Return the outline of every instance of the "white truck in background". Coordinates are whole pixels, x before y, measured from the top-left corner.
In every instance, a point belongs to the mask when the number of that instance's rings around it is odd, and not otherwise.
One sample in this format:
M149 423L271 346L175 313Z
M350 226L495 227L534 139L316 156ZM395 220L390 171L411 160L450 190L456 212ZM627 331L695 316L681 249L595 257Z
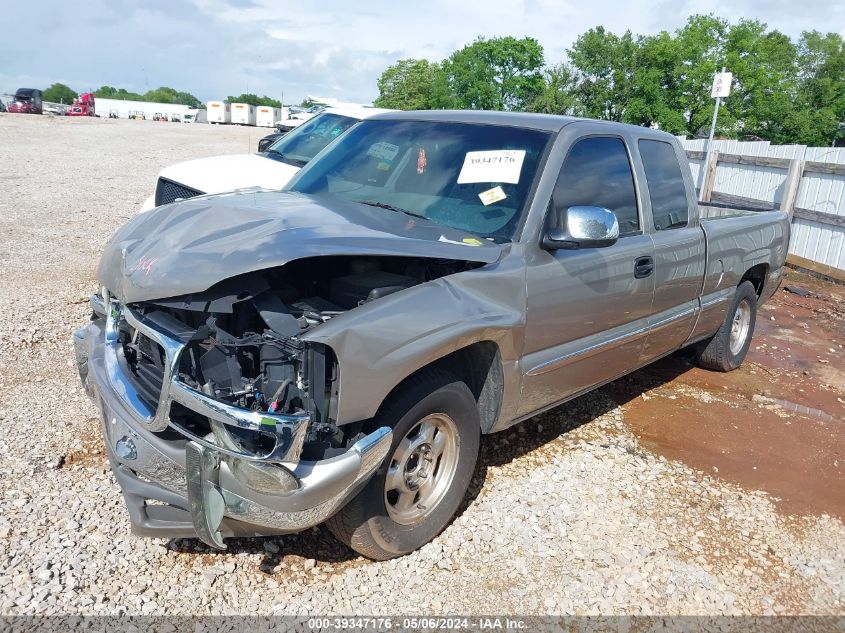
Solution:
M277 122L282 120L282 109L268 106L259 106L256 108L255 123L257 127L266 127L270 128L274 127Z
M252 126L256 126L256 106L244 103L232 103L230 109L231 112L230 121L233 124Z
M208 123L215 124L229 124L231 121L231 112L230 103L223 101L209 101L207 104L207 117Z
M158 206L201 195L222 193L239 189L252 188L280 189L312 158L331 142L359 121L389 110L355 107L332 107L319 114L305 125L281 137L271 145L268 151L255 154L239 154L207 157L182 162L164 168L159 173L154 192L142 204L141 213Z

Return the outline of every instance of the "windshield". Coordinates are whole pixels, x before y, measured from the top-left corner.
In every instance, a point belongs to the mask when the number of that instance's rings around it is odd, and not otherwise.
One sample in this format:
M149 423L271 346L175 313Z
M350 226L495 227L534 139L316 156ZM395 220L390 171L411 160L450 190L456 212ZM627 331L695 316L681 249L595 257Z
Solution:
M267 149L268 153L281 160L300 167L305 165L318 153L330 143L358 121L354 118L331 113L323 113L304 123L282 137Z
M369 120L355 127L318 160L313 162L288 185L288 190L309 194L330 194L352 201L422 216L434 223L464 230L499 241L511 240L525 206L541 155L549 138L549 133L524 128L443 122L405 121L377 121Z

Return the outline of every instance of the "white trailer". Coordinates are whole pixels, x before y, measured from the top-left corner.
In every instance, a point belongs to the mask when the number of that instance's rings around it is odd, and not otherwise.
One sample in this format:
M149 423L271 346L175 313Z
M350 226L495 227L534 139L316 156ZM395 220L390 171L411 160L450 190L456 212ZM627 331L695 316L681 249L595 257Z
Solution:
M231 113L230 104L224 101L209 101L207 104L207 117L208 123L227 124L231 122Z
M235 124L252 126L256 126L256 109L253 105L242 103L233 103L231 106L231 123Z
M143 112L145 116L146 120L151 120L155 113L177 114L181 117L192 110L189 106L180 104L135 101L129 100L102 98L97 98L95 105L95 112L97 116L104 118L108 118L111 111L116 111L118 118L124 119L128 118L131 112Z
M267 127L272 128L281 117L281 109L267 106L258 106L256 110L256 125L259 127Z

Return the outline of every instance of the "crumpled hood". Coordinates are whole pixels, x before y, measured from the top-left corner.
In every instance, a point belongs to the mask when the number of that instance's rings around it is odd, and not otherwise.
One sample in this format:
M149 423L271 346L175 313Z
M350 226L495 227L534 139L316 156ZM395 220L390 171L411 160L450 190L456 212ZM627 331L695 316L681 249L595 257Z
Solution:
M429 257L491 263L499 259L503 247L463 231L438 225L397 212L344 201L329 195L311 196L288 192L265 191L236 193L189 199L138 215L116 232L106 246L98 268L98 279L112 294L125 303L168 298L204 291L220 281L245 273L272 268L300 258L331 255L372 255Z
M205 193L220 193L246 187L256 186L276 190L281 189L301 168L256 154L238 154L209 157L182 162L162 169L159 176Z

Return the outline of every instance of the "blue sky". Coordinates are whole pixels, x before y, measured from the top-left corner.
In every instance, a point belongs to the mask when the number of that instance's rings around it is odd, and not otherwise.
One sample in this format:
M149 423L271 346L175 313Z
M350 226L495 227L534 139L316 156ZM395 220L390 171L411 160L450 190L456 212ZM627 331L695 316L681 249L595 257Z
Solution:
M387 66L403 57L421 57L437 61L481 35L488 37L500 35L533 36L545 47L547 62L560 62L576 37L591 26L602 25L615 32L651 33L678 28L690 13L714 13L732 20L742 17L758 18L793 37L812 29L845 33L845 0L662 0L658 2L597 0L430 0L423 2L376 0L339 1L229 0L83 0L79 2L39 0L28 2L7 2L1 12L4 27L0 45L0 93L23 87L43 87L60 80L80 92L106 84L138 91L165 85L193 93L203 101L251 91L298 103L305 95L332 96L351 101L369 102L377 96L376 79Z

